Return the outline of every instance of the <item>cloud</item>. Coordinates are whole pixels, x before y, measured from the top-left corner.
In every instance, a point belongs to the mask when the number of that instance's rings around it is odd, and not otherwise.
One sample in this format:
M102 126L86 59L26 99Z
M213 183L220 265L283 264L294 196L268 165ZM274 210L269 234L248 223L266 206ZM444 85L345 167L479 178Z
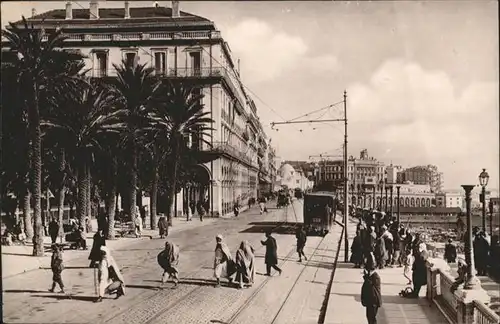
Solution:
M375 156L384 160L392 159L407 166L430 163L438 165L445 174L446 184L456 187L464 178L475 184L477 175L483 167L489 168L493 179L498 179L498 108L498 83L472 83L461 93L457 93L448 75L441 71L428 71L415 63L401 60L390 60L383 63L374 73L367 84L354 84L348 88L348 113L351 147L363 147L370 148Z
M245 19L236 25L225 28L224 37L229 44L236 58L240 58L242 74L243 79L248 82L260 82L272 80L281 76L288 71L300 69L305 69L311 71L331 71L337 68L338 64L337 59L333 56L329 55L315 56L308 56L308 46L304 40L300 37L295 35L291 35L281 31L277 31L268 23L253 18L251 19Z

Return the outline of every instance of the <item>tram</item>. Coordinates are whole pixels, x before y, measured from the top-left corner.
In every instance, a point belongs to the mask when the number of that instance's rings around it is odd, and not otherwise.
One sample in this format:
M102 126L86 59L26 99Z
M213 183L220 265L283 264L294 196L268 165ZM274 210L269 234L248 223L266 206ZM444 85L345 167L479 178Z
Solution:
M335 221L336 199L335 194L331 192L316 192L312 193L304 194L303 214L304 220L304 229L308 235L313 236L315 235L324 236L329 233Z

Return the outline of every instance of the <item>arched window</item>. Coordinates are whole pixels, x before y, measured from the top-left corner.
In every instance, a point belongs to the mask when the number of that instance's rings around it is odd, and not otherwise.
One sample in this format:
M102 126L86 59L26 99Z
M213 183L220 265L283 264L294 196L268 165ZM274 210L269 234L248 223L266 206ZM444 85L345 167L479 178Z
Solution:
M366 203L368 208L371 208L372 200L371 196L367 196L369 197L366 197Z
M393 206L397 206L398 205L398 201L397 197L394 197L393 202Z
M356 205L357 199L356 201L356 196L352 196L351 201L352 204L355 205Z
M415 198L412 197L411 200L411 204L410 205L411 207L415 207Z
M416 198L416 207L420 207L420 198Z
M430 198L427 198L426 201L426 206L429 207L431 206L431 202Z
M400 206L404 206L404 199L402 198L400 198L400 203L399 201Z
M405 206L408 207L410 206L410 201L408 197L405 199Z

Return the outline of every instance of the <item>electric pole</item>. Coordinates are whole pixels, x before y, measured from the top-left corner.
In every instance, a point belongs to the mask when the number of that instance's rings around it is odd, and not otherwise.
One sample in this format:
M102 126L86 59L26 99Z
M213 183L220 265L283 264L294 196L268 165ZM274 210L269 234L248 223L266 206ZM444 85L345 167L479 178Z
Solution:
M348 242L349 244L348 235L348 210L349 212L348 205L348 165L347 161L348 157L347 158L348 151L347 147L348 141L347 128L347 94L345 89L344 94L344 124L345 128L344 145L344 262L348 262L349 258L348 257L349 251Z
M347 166L348 162L347 135L347 93L345 89L343 97L343 101L337 103L321 109L319 110L323 110L343 102L344 106L344 118L342 119L308 120L293 120L281 122L271 122L271 127L273 130L275 125L297 124L304 123L314 123L335 122L339 122L343 121L345 126L344 145L343 159L344 171L344 179L343 183L344 187L344 215L343 219L344 223L344 261L348 263L348 254L349 250L348 245L349 241L347 228L348 224L348 175Z

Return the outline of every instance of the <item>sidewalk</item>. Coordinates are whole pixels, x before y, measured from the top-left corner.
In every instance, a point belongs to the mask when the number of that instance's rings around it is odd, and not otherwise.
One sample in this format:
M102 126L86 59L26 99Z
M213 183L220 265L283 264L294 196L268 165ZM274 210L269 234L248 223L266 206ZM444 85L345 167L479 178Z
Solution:
M33 248L31 243L26 245L2 246L2 278L7 278L22 273L42 268L50 267L50 263L51 253L47 251L43 257L33 257L32 252ZM189 223L185 217L172 217L173 226L169 230L170 234L187 230L192 228L209 225L220 219L205 217L202 223L199 219L196 215ZM106 241L106 245L113 250L122 249L141 240L150 239L150 237L159 237L158 230L143 229L141 238L124 237ZM64 259L69 261L76 258L83 257L87 258L92 246L92 238L96 231L87 234L87 246L90 250L64 250ZM44 244L47 250L51 243L50 237L44 237ZM93 230L97 229L97 223L93 219ZM245 211L245 213L250 211L255 209Z
M431 307L431 303L424 298L426 291L424 286L420 293L421 298L417 299L408 299L400 297L398 293L406 287L407 280L403 277L403 268L386 268L382 270L377 270L381 278L382 285L381 286L383 301L377 317L378 323L387 324L416 324L418 323L447 324L445 318L441 315L437 309ZM338 263L326 312L325 323L332 324L357 324L366 323L365 309L361 304L360 294L363 281L363 269L355 269L352 264ZM351 242L355 234L357 222L350 220L348 227L349 241ZM342 246L339 256L339 260L344 260L344 249Z

